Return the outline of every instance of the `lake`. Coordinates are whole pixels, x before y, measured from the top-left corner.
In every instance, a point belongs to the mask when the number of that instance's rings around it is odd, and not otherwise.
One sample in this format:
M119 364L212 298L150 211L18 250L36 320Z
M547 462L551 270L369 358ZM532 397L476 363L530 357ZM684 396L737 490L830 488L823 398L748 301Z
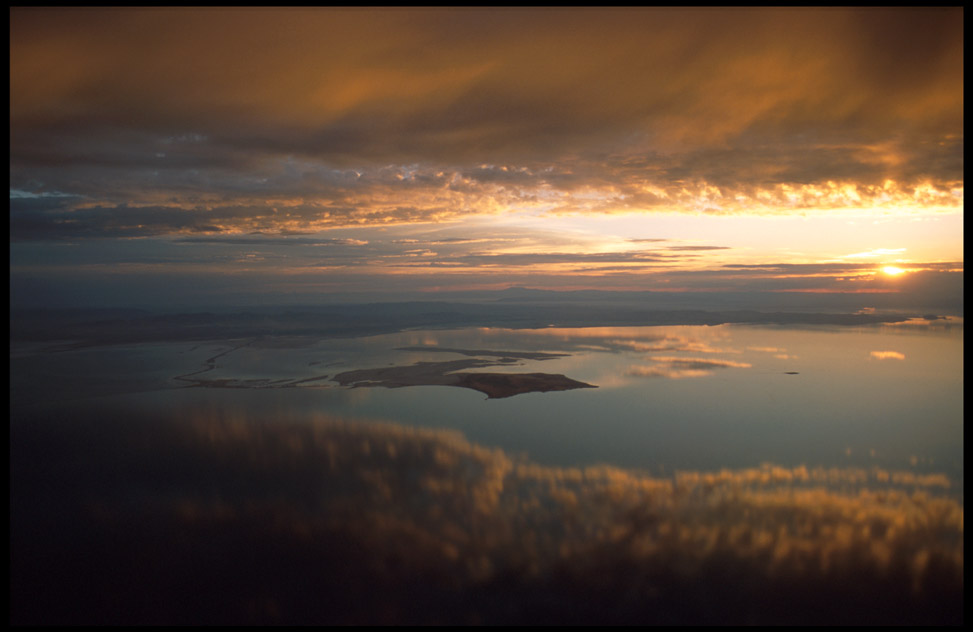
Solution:
M710 621L775 622L822 620L843 611L855 622L961 620L962 577L963 425L963 326L956 318L859 327L755 325L419 330L357 338L267 338L70 348L16 345L11 348L13 565L22 578L23 621L81 619L105 622L303 622L298 576L312 573L342 607L315 609L311 620L331 622L545 622L558 620L699 622L698 601L729 590ZM199 577L230 582L224 573L252 578L235 588L244 601L193 606L171 577L118 584L62 600L62 617L49 601L56 568L33 564L58 539L56 563L84 576L92 566L76 553L112 542L111 565L125 567L135 550L146 565L169 568L171 556L215 555ZM315 549L313 573L292 549L235 571L219 570L230 542L260 540L287 525L284 542L351 542L352 557ZM480 376L554 375L565 390L508 394L423 382L456 379L453 370ZM571 594L589 591L594 559L617 565L611 581L634 582L632 598L598 593L589 611L572 606ZM864 579L875 591L823 611L800 595ZM375 582L388 591L380 609L363 586ZM337 569L363 585L352 589L319 569ZM144 596L154 590L181 606L162 608ZM903 606L883 614L884 600L898 590ZM262 567L292 578L265 586ZM84 525L63 538L65 515ZM439 607L459 590L465 605ZM78 590L59 579L53 595ZM341 375L355 375L357 387L339 385ZM168 533L189 533L174 546ZM654 570L630 566L641 558ZM729 588L742 575L746 588Z
M383 420L423 427L456 429L474 442L520 454L545 465L569 466L603 464L650 470L748 467L764 463L874 466L944 471L962 481L963 326L924 322L866 327L702 326L509 330L493 328L408 332L352 339L299 339L113 346L12 358L13 398L57 405L65 398L72 407L170 409L184 416L198 409L269 419L325 413L351 419ZM449 360L471 356L435 348L563 354L545 359L518 359L514 364L491 366L489 372L562 374L598 388L525 394L495 400L473 390L440 386L343 388L328 379L343 371ZM195 375L199 382L231 386L203 388L173 378L207 369L206 359L219 354L215 369ZM260 380L296 381L317 377L290 388L274 388Z

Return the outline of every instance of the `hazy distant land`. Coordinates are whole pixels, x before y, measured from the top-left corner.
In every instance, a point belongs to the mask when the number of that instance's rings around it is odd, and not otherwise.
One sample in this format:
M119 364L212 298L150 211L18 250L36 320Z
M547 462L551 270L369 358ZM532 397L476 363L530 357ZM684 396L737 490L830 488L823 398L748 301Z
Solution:
M651 297L621 299L604 292L597 296L561 297L559 302L525 298L515 303L511 298L477 301L444 301L365 303L301 306L245 307L229 310L170 313L137 309L11 309L10 341L58 342L69 348L95 345L149 342L226 340L261 337L287 337L348 338L381 334L419 328L428 329L478 327L529 329L554 327L755 324L860 326L874 324L902 322L913 318L938 319L939 313L864 310L836 311L786 311L746 309L669 309Z
M500 350L492 350L478 349L474 350L443 347L421 346L413 346L411 347L401 347L396 350L403 351L413 351L434 352L453 353L470 356L489 356L513 359L515 358L537 360L545 360L563 357L567 357L571 354L561 353L539 352L524 352Z
M553 327L756 324L831 326L862 326L921 318L930 321L944 318L940 315L867 310L854 312L767 312L747 310L658 309L651 295L615 293L554 293L559 300L552 303L550 294L527 291L513 294L500 293L491 301L446 301L258 307L230 311L166 313L134 309L11 310L10 343L49 343L48 351L60 351L102 345L202 341L228 341L234 347L206 361L205 368L172 378L192 387L262 389L325 386L323 374L282 379L204 375L215 368L216 359L242 345L301 347L319 339L371 336L416 329L441 329L475 327L534 329ZM345 387L382 386L389 388L425 385L440 385L474 389L494 399L530 392L544 392L596 387L560 374L473 372L467 370L508 364L521 360L546 360L565 356L557 353L426 347L401 347L401 351L456 353L473 359L347 371L330 378Z

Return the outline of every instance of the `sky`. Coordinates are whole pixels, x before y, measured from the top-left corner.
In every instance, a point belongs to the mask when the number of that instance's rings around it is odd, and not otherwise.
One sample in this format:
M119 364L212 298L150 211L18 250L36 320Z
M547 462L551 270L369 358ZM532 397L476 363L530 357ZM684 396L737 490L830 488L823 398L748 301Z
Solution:
M928 289L962 295L963 258L963 10L946 9L529 9L495 8L437 9L53 9L11 9L10 188L11 303L15 306L89 306L160 302L310 302L336 296L375 298L396 293L432 298L449 291L500 290L511 287L682 292L903 293Z

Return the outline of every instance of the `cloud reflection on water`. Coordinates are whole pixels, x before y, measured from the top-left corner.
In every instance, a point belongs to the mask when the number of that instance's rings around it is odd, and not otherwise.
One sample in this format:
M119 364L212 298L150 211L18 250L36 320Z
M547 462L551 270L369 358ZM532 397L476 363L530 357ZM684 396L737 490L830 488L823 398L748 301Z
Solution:
M962 622L963 506L945 476L878 469L764 466L738 470L684 471L663 478L614 467L550 467L471 443L458 432L317 418L306 423L275 422L218 414L176 420L116 417L58 422L39 420L16 424L11 431L12 622L189 623L818 623Z
M871 351L870 354L871 357L881 360L889 359L904 360L906 356L900 352L894 351Z
M626 375L641 377L665 377L675 379L711 375L713 369L734 368L751 368L751 364L743 362L703 358L693 358L665 356L656 356L651 359L659 364L652 366L633 366L627 371Z

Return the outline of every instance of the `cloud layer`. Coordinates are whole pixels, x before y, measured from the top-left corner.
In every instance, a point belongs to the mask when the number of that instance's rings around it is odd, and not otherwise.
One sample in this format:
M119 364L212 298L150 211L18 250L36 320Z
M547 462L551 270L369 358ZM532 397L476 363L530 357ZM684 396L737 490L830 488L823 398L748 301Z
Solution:
M506 9L418 10L17 9L11 13L11 189L27 194L12 201L12 233L19 238L40 238L65 232L77 236L268 231L282 233L346 226L428 221L522 211L573 213L649 212L772 213L860 209L957 211L963 204L962 10L640 9L535 11Z

